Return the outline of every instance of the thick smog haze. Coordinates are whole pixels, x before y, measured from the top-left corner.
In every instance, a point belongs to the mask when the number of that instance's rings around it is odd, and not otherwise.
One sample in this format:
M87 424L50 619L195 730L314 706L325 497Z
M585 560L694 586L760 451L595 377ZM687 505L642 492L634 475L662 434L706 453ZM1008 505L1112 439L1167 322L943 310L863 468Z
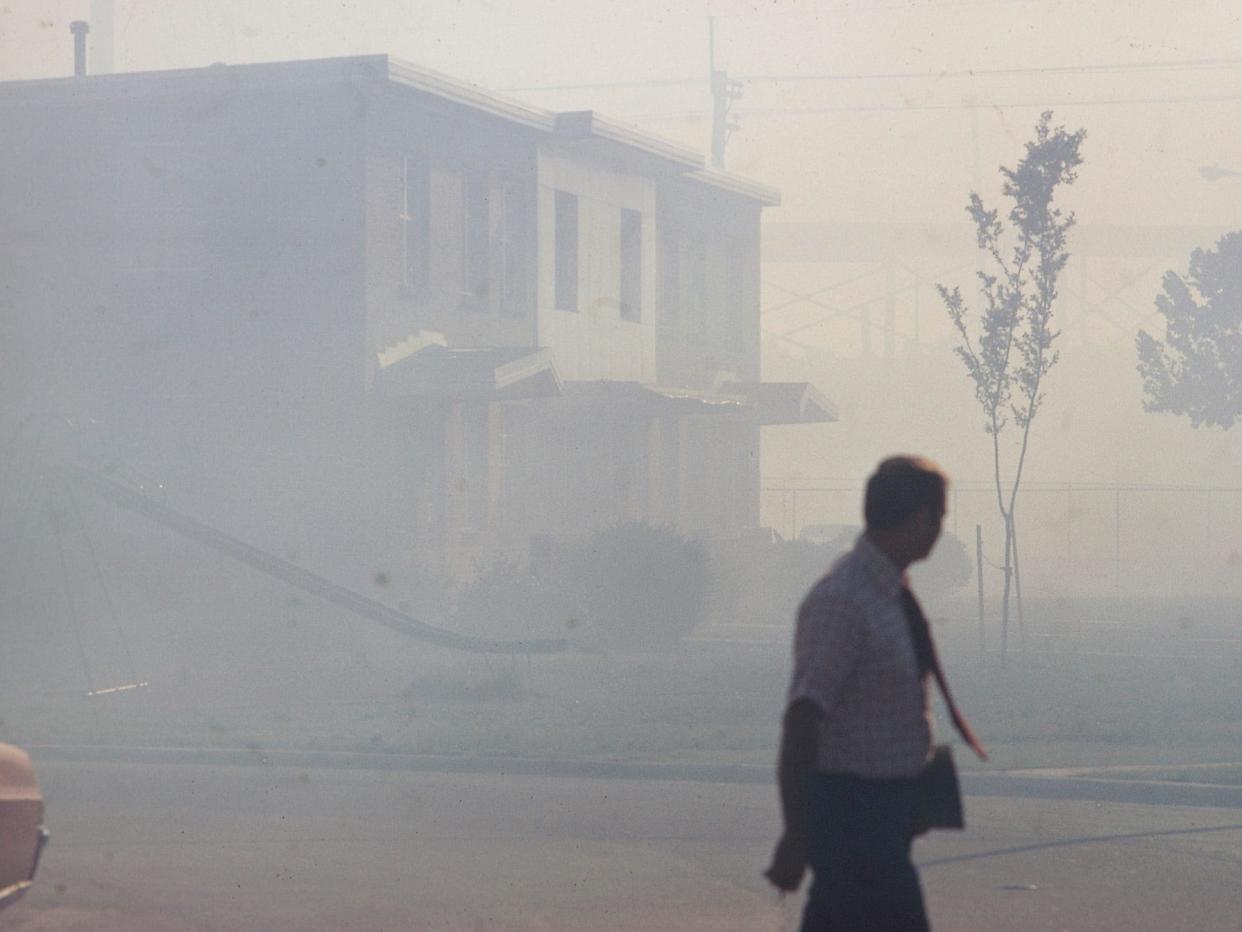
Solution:
M705 153L710 142L709 21L714 18L715 66L742 83L726 167L781 191L781 205L764 210L764 223L961 225L967 243L964 205L971 189L995 205L1000 181L996 166L1014 164L1039 112L1052 108L1059 123L1089 130L1081 179L1060 198L1079 218L1058 309L1064 365L1052 373L1030 477L1037 480L1175 484L1231 484L1242 455L1242 440L1143 415L1132 355L1134 330L1158 325L1152 301L1165 270L1184 272L1190 251L1151 242L1140 228L1200 227L1199 247L1240 223L1242 150L1234 117L1242 101L1242 82L1232 41L1242 15L1232 3L888 3L866 4L488 4L365 2L335 4L128 3L116 0L112 52L115 71L146 70L382 53L554 110L590 109ZM898 281L897 333L936 354L936 398L953 413L971 406L969 382L945 352L952 336L932 286L938 281L973 288L971 265L907 254L918 284ZM73 67L67 22L91 17L91 3L7 4L0 31L0 77L10 80L63 76ZM763 315L766 378L811 377L800 359L804 346L839 356L858 355L858 325L806 302ZM843 447L835 429L765 437L764 473L776 476L859 476L893 441ZM960 477L987 480L987 443L969 443L976 425L965 410L949 420L968 429L948 440L940 422L931 431L898 420L888 433L918 448L954 453L945 462ZM784 264L772 236L765 238L764 309L787 302L781 287L809 292L835 281L821 264ZM814 374L836 404L851 404L851 387L822 366ZM826 302L834 308L882 298L873 280ZM1080 256L1079 237L1090 238L1092 255Z
M995 184L995 165L1012 161L1039 111L1052 108L1066 124L1091 128L1091 182L1076 189L1074 207L1094 224L1237 223L1237 202L1197 175L1200 165L1229 165L1239 146L1229 124L1240 88L1232 39L1242 17L1234 4L890 3L865 4L453 3L356 2L335 4L187 2L158 4L114 0L113 61L118 72L385 53L551 109L594 109L705 151L709 139L708 20L715 17L716 66L743 82L738 131L730 138L729 168L781 189L784 203L765 216L770 221L816 220L943 221L961 209L964 191ZM73 69L67 23L90 18L91 2L6 4L0 34L0 74L7 81L62 76Z
M909 572L957 695L992 756L982 763L958 746L968 830L922 836L913 851L935 928L1217 929L1236 923L1242 778L1242 424L1242 188L1242 6L1234 2L659 2L414 0L8 0L0 8L0 738L31 752L52 835L30 892L0 916L25 932L131 929L791 929L806 893L778 902L762 874L782 825L774 770L802 596L860 538L864 482L885 456L926 455L950 477L942 536ZM1006 278L967 210L973 193L1004 227L996 254L1014 257L1013 190L1075 218L1062 244L1044 230L1015 280ZM956 288L983 387L990 344L1012 360L998 443L951 314ZM984 345L985 287L1026 326L1047 297L1047 333ZM1038 126L1082 159L1057 176ZM1169 363L1169 347L1193 348L1218 364ZM77 63L71 22L90 24ZM1033 371L1037 412L1023 431ZM937 703L939 741L955 735Z

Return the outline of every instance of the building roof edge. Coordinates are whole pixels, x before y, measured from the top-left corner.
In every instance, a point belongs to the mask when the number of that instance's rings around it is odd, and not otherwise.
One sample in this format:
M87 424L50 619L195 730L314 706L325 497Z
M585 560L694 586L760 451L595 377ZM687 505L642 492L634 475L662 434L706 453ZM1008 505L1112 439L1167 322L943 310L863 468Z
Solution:
M704 168L687 176L692 180L696 181L759 201L763 206L772 207L779 206L781 202L781 195L779 190L744 177L718 169Z

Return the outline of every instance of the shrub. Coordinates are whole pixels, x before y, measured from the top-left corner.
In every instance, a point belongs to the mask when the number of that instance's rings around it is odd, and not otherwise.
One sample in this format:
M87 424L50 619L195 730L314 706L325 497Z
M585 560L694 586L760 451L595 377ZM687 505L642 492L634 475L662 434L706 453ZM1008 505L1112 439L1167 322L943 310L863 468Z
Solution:
M398 610L419 620L434 624L443 619L448 609L450 590L443 577L421 564L410 560L394 560L391 569L387 567L375 570L370 577L370 591L362 590L372 597L394 604Z
M707 580L707 557L701 546L680 536L671 528L640 523L624 523L599 532L565 555L561 569L567 587L576 594L597 636L609 646L634 649L665 647L675 643L693 629L702 616Z
M572 593L552 582L534 575L514 561L501 557L490 567L462 586L457 592L451 626L456 630L486 638L509 639L564 636L577 627L582 613L575 605Z
M836 527L821 540L784 540L774 535L752 536L717 543L712 546L710 587L706 617L714 624L754 624L792 625L802 599L818 578L824 574L841 554L853 547L861 527ZM973 579L973 565L961 541L945 531L929 559L910 567L916 593L926 603L949 597Z
M944 531L929 558L911 567L911 575L914 586L924 600L940 599L956 594L957 590L974 580L974 562L962 541L950 532Z
M734 624L792 624L799 604L809 589L828 568L839 550L822 543L766 537L749 537L717 543L712 550L709 618L713 623Z
M973 579L974 564L961 540L948 531L944 531L928 559L911 565L909 572L913 587L920 600L925 602L950 596ZM862 528L854 528L842 532L826 545L831 549L844 550L851 546Z

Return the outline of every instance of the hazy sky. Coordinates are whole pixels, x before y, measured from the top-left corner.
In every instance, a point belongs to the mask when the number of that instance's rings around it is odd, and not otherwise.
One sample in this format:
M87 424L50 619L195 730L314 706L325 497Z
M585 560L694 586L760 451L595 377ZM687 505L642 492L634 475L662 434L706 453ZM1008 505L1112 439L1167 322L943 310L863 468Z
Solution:
M478 0L347 0L343 2L192 0L114 0L116 70L138 70L383 52L554 108L593 108L705 150L710 127L710 96L707 88L709 19L715 17L716 64L743 80L739 130L730 142L729 167L782 188L786 204L769 219L941 219L958 211L965 192L977 181L988 184L998 163L1011 160L1041 108L1052 107L1066 123L1089 127L1088 184L1081 185L1075 205L1094 223L1237 223L1242 180L1206 183L1197 172L1203 164L1242 168L1242 61L1235 40L1242 31L1242 4L1223 2L911 2L737 2L695 3L528 0L511 4ZM67 75L73 67L69 21L92 16L91 0L9 0L0 10L0 80Z

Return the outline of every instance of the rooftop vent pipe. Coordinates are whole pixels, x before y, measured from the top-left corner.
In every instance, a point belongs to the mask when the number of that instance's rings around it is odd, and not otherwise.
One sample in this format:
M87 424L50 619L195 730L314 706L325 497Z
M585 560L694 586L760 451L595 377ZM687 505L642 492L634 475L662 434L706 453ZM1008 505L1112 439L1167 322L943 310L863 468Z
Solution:
M89 31L89 25L86 21L76 20L71 22L69 28L74 37L74 73L76 77L86 76L86 36Z

